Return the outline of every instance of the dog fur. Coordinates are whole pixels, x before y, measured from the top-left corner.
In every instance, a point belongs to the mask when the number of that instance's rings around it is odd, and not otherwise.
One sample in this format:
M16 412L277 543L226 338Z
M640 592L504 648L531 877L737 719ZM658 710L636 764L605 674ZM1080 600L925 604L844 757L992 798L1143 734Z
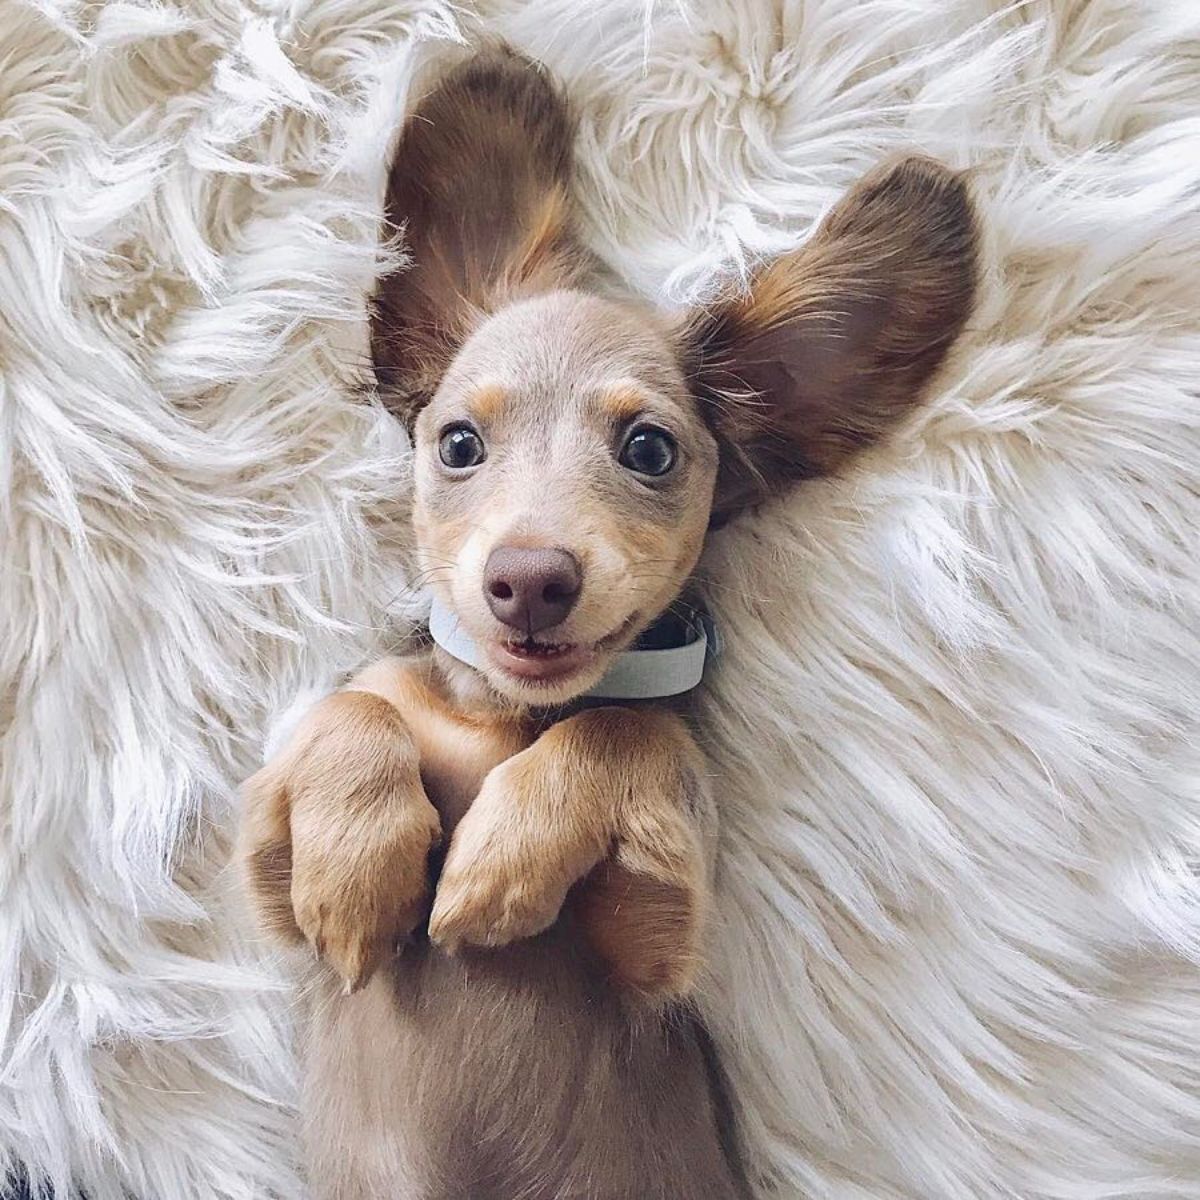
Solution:
M969 315L975 284L975 227L964 183L939 164L911 158L874 171L835 208L809 246L766 267L751 286L672 330L638 304L613 296L573 230L572 129L563 97L535 65L502 48L480 53L443 79L408 119L392 168L388 215L405 229L413 266L382 284L371 338L385 397L413 432L416 454L414 525L427 579L484 651L479 668L465 669L437 647L418 660L377 663L313 709L283 750L247 784L244 853L250 887L268 929L307 941L346 987L341 997L325 983L309 1024L305 1087L310 1178L330 1200L367 1200L400 1191L429 1199L730 1200L747 1192L708 1038L681 1002L694 990L709 923L714 809L703 758L674 705L622 706L579 701L612 661L688 590L708 526L805 478L832 471L911 412ZM570 598L539 615L490 564L550 546L553 587ZM648 430L671 448L662 471L634 469L623 448ZM427 860L440 835L449 841L424 929ZM472 450L462 463L446 458L445 441L468 431ZM460 201L463 177L479 183Z

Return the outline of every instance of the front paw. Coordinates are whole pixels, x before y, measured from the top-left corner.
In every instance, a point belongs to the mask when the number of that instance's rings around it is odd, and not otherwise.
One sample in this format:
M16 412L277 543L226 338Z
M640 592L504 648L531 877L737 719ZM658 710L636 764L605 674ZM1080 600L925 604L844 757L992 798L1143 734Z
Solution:
M379 697L361 692L344 692L328 697L309 715L286 750L247 785L247 804L287 814L288 903L295 929L345 980L348 991L357 989L423 918L428 896L427 860L430 850L440 839L440 821L421 784L415 745L397 710ZM284 899L276 883L274 908L265 914L272 920Z
M496 947L538 934L555 923L569 888L599 860L607 845L601 829L572 817L562 797L559 775L540 761L534 746L499 765L488 774L479 793L454 833L438 885L429 925L430 939L452 953L465 944Z
M403 946L414 927L422 921L428 904L428 856L441 837L438 815L422 793L419 797L408 789L388 792L380 789L380 807L392 810L371 820L348 819L311 832L294 843L291 898L297 926L318 955L338 972L350 993L364 986L380 963Z
M452 954L465 945L497 947L538 934L554 923L562 906L569 884L524 872L515 859L501 860L493 855L486 865L471 866L460 859L452 863L449 856L438 885L429 924L429 934L432 941Z

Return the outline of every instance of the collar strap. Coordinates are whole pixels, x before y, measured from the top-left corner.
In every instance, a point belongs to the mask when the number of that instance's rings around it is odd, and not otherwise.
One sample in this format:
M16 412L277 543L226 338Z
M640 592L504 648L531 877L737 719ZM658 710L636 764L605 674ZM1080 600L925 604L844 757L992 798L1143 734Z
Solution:
M682 694L693 689L701 682L708 657L716 655L719 646L716 631L708 614L693 609L684 622L687 639L679 645L666 648L632 649L618 655L606 674L586 695L598 699L628 700L662 698ZM435 643L454 658L472 667L480 668L481 660L477 645L462 629L456 615L434 597L429 619L430 634Z

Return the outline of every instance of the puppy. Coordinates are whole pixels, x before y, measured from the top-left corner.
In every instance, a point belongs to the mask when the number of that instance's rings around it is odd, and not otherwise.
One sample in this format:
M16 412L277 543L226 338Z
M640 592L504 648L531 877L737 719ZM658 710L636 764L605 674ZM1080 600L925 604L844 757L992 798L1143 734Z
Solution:
M412 266L380 285L371 334L380 395L412 432L415 457L415 535L425 577L468 652L441 649L372 665L310 712L283 751L246 784L243 852L252 896L268 929L312 946L321 960L305 1045L305 1111L308 1165L316 1194L336 1200L728 1200L746 1194L716 1062L687 1000L701 966L710 914L715 804L682 698L618 704L589 697L628 649L687 635L692 574L709 530L794 483L834 471L913 408L967 318L974 290L975 228L964 184L940 165L913 157L875 171L850 191L809 241L706 309L672 320L620 296L578 236L572 184L572 129L562 97L538 69L507 51L487 51L449 74L407 121L390 175L388 218L406 231Z

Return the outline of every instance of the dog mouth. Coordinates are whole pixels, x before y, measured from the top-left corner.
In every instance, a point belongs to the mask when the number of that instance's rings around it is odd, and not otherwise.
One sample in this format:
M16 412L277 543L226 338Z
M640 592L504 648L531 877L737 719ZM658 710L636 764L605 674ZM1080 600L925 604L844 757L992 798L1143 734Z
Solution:
M520 639L509 639L493 643L492 662L505 674L527 683L542 684L561 683L595 665L596 659L620 643L636 623L637 614L632 614L617 629L594 643L561 642L543 641L531 636Z
M509 640L498 643L496 647L497 666L507 674L525 681L541 683L558 682L580 671L591 664L597 651L592 647L575 643L542 642L530 637L521 640Z
M577 648L574 643L546 643L538 642L530 636L521 641L509 641L504 644L505 650L511 655L524 659L543 661L554 659L569 653Z

